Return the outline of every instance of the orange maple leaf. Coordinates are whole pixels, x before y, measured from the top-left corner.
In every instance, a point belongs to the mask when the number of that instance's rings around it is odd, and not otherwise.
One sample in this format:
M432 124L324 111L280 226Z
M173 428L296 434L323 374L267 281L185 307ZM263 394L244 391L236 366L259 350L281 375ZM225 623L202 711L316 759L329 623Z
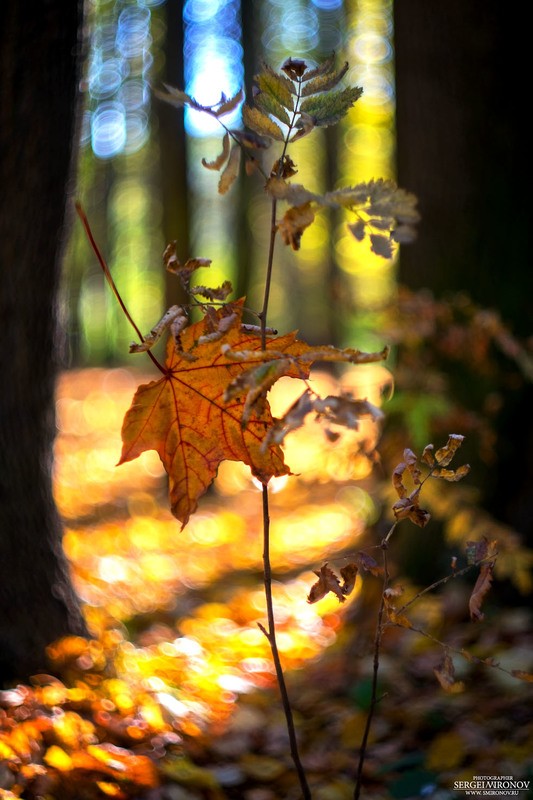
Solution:
M273 422L268 402L254 413L243 428L244 395L224 403L223 394L229 383L245 371L264 363L259 336L242 332L240 328L241 307L233 303L236 314L235 324L224 335L223 342L234 350L258 352L258 359L248 358L243 363L232 360L222 353L220 340L198 343L199 338L209 332L206 319L189 326L181 335L182 352L177 352L173 338L169 339L165 364L166 374L160 379L139 387L125 416L122 428L123 448L119 464L133 460L146 450L157 450L169 478L169 489L172 513L181 521L183 528L216 475L220 462L224 460L241 461L250 466L253 474L265 485L271 477L291 473L284 462L283 453L278 445L260 448L267 431ZM312 349L292 333L267 341L267 348L289 356L296 356ZM305 378L309 369L289 363L283 374Z

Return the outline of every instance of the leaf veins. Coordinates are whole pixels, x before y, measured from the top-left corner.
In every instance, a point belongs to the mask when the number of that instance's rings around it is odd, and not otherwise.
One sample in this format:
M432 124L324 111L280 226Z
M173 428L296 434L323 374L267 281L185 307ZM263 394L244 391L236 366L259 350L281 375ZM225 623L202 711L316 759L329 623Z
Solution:
M260 411L250 412L247 424L243 427L246 397L235 397L225 403L224 393L229 383L247 370L264 363L260 339L252 334L243 333L240 327L241 306L233 303L234 317L230 329L224 332L224 342L232 348L247 351L248 358L242 362L231 360L221 350L220 341L211 341L209 335L209 320L205 319L188 327L181 335L182 352L177 352L171 337L167 346L166 373L162 378L139 387L123 422L122 433L123 448L119 464L133 460L146 450L157 450L169 478L169 488L172 513L185 525L212 481L222 460L242 461L250 467L255 477L266 484L271 477L289 473L280 447L274 444L261 449L262 441L273 422L268 402L261 403ZM294 357L310 349L305 343L296 341L294 333L268 340L267 348ZM288 360L285 374L301 377L306 374L306 367L301 365L297 369Z

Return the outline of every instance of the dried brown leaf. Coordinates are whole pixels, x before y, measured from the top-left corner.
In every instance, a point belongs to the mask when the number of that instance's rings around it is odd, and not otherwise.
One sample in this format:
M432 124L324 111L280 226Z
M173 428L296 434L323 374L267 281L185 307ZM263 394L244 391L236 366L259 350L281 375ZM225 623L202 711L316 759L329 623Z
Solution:
M369 555L361 551L357 554L357 560L360 568L367 572L369 572L375 576L379 576L383 574L383 567L379 565L375 559Z
M227 131L224 135L222 142L222 151L213 161L209 162L204 158L202 158L202 165L209 170L219 171L226 162L230 153L230 139Z
M353 590L355 586L358 569L358 565L355 563L350 563L339 570L344 582L341 587L341 590L344 595L349 595Z
M299 250L302 235L304 231L314 220L315 215L309 202L303 205L291 208L287 211L283 217L277 224L278 229L285 244L291 246L294 251Z
M235 110L238 106L244 99L244 92L242 88L232 97L227 99L223 96L220 104L216 111L216 118L220 117Z
M225 194L233 184L238 175L241 156L241 149L238 145L234 145L232 149L227 163L221 175L218 186L218 192L221 194Z
M481 566L480 571L469 601L469 607L471 619L476 622L483 620L484 615L481 609L482 604L492 584L494 564L492 561Z
M395 468L392 474L392 484L400 499L405 498L407 494L407 490L403 482L403 476L407 468L407 464L404 462L400 462ZM395 504L395 506L399 504Z
M464 436L456 434L450 434L446 445L435 452L435 459L440 467L446 467L451 461L464 440Z
M455 668L451 657L448 651L446 650L443 661L438 667L433 670L438 681L444 691L451 694L455 694L463 692L465 687L463 681L456 681L455 676Z
M312 586L307 599L308 603L314 603L323 598L330 590L338 598L340 602L345 602L345 598L337 575L330 569L326 562L319 571L314 571L314 574L318 577L318 581Z
M420 480L421 472L417 464L417 458L413 451L408 448L404 449L403 457L404 461L411 475L413 481L415 485L420 484Z
M456 470L451 470L443 468L434 473L433 472L434 477L441 478L449 482L458 482L470 472L470 464L465 464L460 467Z
M184 309L180 306L174 305L168 310L150 332L143 339L142 343L131 343L129 349L129 353L137 353L149 351L160 339L165 332L173 323L179 319L183 324L181 329L184 327L188 320Z
M428 466L433 467L435 463L434 453L433 455L434 445L432 444L427 444L424 449L421 458L421 460L425 462Z

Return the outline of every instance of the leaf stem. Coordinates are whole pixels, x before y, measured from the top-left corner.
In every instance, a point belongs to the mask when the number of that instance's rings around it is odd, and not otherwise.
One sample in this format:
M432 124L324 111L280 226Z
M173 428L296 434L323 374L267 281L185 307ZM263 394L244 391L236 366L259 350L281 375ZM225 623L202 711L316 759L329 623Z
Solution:
M97 244L93 234L87 217L80 203L76 200L75 205L76 211L81 221L90 244L98 260L106 279L127 319L135 331L141 342L145 341L143 336L135 322L131 316L117 288L112 276L109 268ZM151 352L147 349L146 353L160 372L166 375L167 371L159 362Z
M371 699L361 743L353 800L359 800L362 784L362 773L367 751L368 741L374 714L378 701L377 695L381 645L384 629L383 619L385 610L385 595L389 582L389 576L387 556L388 542L396 526L396 522L381 543L384 571L381 598L377 618L374 642L373 671L372 678Z
M270 294L273 266L273 261L277 229L276 222L276 218L277 200L273 199L271 205L271 226L269 248L268 259L266 271L264 292L262 308L258 316L260 321L261 331L261 346L263 350L266 349L266 340L267 316Z
M293 716L276 640L274 611L272 593L272 574L270 558L270 526L268 486L262 485L264 547L263 551L264 581L268 627L267 631L262 625L258 625L269 642L284 711L289 739L291 755L297 772L304 800L311 800L311 794L300 758Z
M304 800L311 800L311 794L299 753L294 721L290 702L282 666L277 645L274 610L272 592L272 571L270 557L270 522L268 486L263 484L262 490L263 524L263 574L268 625L268 630L259 625L266 637L270 646L283 708L285 715L292 759L295 766ZM269 247L262 308L259 315L261 334L261 347L265 351L267 340L267 318L273 268L275 246L277 230L276 219L277 201L273 197L271 205L271 223ZM296 114L296 110L285 141L282 155L279 161L279 172L281 172L291 130Z

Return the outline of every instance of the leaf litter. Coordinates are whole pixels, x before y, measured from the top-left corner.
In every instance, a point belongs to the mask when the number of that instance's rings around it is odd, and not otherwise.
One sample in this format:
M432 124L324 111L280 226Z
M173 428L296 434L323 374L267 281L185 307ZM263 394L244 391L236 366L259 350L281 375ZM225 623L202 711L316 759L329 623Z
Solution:
M95 640L70 638L50 646L50 672L0 693L0 797L193 799L206 798L257 800L298 797L298 789L287 756L286 734L278 705L267 645L256 624L263 616L257 557L242 551L256 525L256 489L244 466L222 463L212 496L207 495L188 528L177 536L177 523L165 508L165 488L160 464L145 453L140 470L126 474L129 464L115 470L117 421L129 401L133 379L125 370L89 370L64 376L59 396L60 427L56 494L67 528L65 544ZM531 615L526 608L494 612L484 599L485 618L474 625L468 620L468 590L461 586L463 622L457 620L457 605L437 611L423 604L413 623L432 621L441 640L453 635L454 650L446 653L406 630L390 629L386 638L379 717L373 733L364 780L375 800L401 796L402 781L413 781L423 768L443 790L464 774L523 774L533 751L533 715L528 680L533 665L524 661L524 651L531 648ZM354 526L349 481L339 472L336 481L293 477L272 499L283 509L288 525L275 536L276 604L280 614L280 641L313 794L320 799L353 797L353 754L362 734L369 677L368 641L372 635L369 605L381 579L380 564L363 546L363 526ZM305 599L325 554L345 602L334 593L309 606ZM309 424L289 435L316 448L317 460L326 465L340 447L312 437ZM515 686L506 675L484 668L479 659L492 657L520 675ZM474 561L492 556L492 542L475 542L467 553ZM76 485L91 476L91 504ZM406 453L406 473L416 480L413 459ZM476 654L470 661L456 656L461 647ZM333 556L347 552L349 557L331 561L331 536L335 537ZM414 590L408 584L395 606ZM294 547L281 539L289 529Z

